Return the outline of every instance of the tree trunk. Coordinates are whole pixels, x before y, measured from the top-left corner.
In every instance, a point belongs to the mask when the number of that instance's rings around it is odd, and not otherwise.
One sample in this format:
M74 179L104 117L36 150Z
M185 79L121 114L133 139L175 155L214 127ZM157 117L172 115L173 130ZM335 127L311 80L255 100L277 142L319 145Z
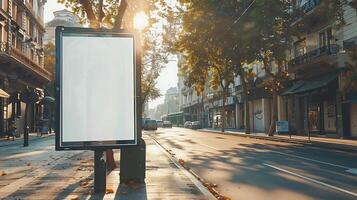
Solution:
M29 134L27 127L28 125L28 110L29 106L28 104L30 103L26 103L25 106L24 122L24 128L23 126L24 136L24 146L28 146Z
M268 133L269 136L273 136L276 128L276 125L275 124L277 120L277 115L278 111L277 106L277 92L274 91L272 94L272 109L271 122L270 127Z
M243 78L241 78L242 85L244 97L244 101L245 117L245 132L246 134L250 134L251 133L250 126L250 119L249 115L250 111L249 111L248 94L248 89L247 84Z
M224 89L223 94L223 104L221 118L222 116L222 124L221 131L223 132L225 131L226 121L226 102L227 98L226 91L224 88L223 91Z

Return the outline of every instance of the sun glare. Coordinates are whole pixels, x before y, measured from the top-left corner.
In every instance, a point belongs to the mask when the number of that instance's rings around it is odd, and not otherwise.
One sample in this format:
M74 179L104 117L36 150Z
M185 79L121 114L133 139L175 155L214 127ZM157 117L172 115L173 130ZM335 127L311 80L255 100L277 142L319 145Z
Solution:
M136 14L134 18L134 28L138 30L142 30L148 26L148 17L144 12L140 12Z

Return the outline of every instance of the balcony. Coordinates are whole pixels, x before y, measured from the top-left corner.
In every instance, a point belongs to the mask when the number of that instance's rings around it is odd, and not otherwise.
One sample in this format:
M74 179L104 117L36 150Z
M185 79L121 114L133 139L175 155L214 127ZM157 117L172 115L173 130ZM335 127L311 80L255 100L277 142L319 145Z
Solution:
M322 17L321 12L315 12L316 8L317 10L320 4L321 4L321 0L308 0L308 1L301 5L297 5L297 9L299 10L295 16L293 21L292 26L299 25L301 30L307 31L312 27L316 26L318 24L326 22L325 18L327 17L323 15ZM321 7L320 10L322 9L322 13L324 8Z
M337 61L337 55L339 51L339 46L335 44L333 45L326 46L319 48L317 48L303 55L296 57L293 59L289 61L289 71L294 72L304 69L307 67L319 65L329 66L335 64Z
M46 70L39 64L34 61L26 55L24 54L19 50L15 48L13 48L6 42L1 42L0 45L0 55L2 55L9 59L10 62L13 62L27 70L39 76L47 82L51 80L52 80L52 74Z
M307 2L301 5L300 4L300 8L305 12L303 13L307 13L311 11L320 4L321 1L319 0L308 0Z

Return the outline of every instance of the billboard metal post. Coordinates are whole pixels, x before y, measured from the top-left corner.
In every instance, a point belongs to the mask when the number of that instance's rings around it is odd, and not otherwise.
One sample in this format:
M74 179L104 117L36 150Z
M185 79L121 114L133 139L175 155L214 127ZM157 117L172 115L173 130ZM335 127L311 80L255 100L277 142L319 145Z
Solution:
M94 153L94 192L98 194L101 193L105 193L106 191L106 161L103 150L95 150Z
M120 154L120 182L136 181L137 182L144 182L145 177L146 163L146 144L142 137L142 132L140 131L137 134L138 141L138 145L136 146L126 148L122 148ZM141 92L140 84L138 84L136 88L138 92L137 98L137 102L140 102L137 107L138 115L138 120L137 127L138 125L138 130L141 130L142 116ZM141 67L142 61L140 44L141 44L140 38L138 33L136 44L137 45L136 50L136 70L141 72ZM142 74L138 73L136 79L140 83L141 83L141 75Z

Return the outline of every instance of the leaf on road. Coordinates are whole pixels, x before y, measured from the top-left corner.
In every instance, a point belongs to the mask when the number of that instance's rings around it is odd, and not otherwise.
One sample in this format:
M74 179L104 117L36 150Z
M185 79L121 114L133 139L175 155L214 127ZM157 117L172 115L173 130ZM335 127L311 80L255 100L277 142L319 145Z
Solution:
M3 176L7 175L7 173L3 171L1 172L1 176Z
M185 165L185 161L183 159L179 159L179 163L182 167L183 166Z
M78 197L75 197L71 198L71 200L79 200L79 198Z
M31 166L31 163L27 163L27 166Z

